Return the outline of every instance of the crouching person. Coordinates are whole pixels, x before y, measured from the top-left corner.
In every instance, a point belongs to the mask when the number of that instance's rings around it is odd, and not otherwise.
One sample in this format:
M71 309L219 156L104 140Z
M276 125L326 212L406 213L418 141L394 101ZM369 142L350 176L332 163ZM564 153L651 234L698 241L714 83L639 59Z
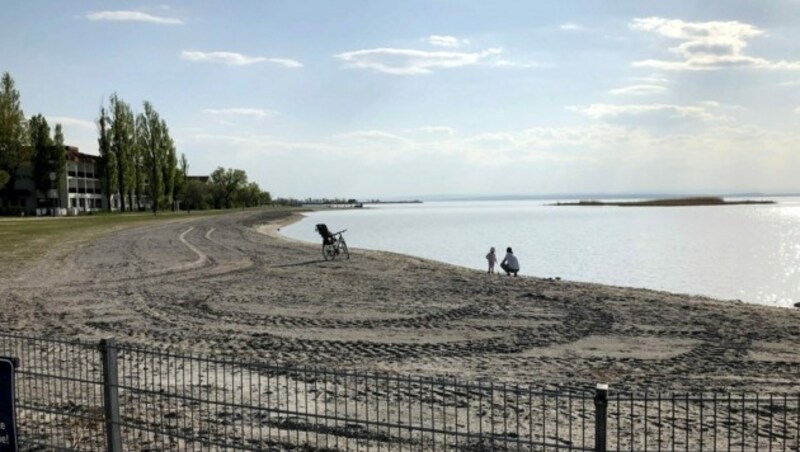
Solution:
M502 261L499 266L509 275L513 274L516 277L520 269L519 263L517 257L514 255L511 247L507 247L507 253Z

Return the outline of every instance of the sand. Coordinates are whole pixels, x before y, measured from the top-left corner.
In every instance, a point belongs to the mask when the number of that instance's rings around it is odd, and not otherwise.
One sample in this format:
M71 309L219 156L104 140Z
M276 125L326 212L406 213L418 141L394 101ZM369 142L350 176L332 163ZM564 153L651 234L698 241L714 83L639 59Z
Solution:
M193 353L286 364L308 364L406 374L534 384L593 385L601 381L616 389L695 391L800 391L800 311L639 289L536 278L531 276L507 277L391 253L352 249L350 260L323 261L319 246L286 239L276 233L279 227L297 219L297 214L268 210L202 218L193 217L115 232L79 247L57 246L32 266L0 281L0 322L6 331L29 335L90 339L114 336L121 342Z

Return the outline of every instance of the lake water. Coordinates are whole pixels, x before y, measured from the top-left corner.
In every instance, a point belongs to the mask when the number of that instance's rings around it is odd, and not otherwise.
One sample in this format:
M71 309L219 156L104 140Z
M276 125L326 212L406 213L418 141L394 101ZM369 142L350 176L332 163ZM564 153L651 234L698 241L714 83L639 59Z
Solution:
M440 202L371 206L361 209L312 212L303 220L280 231L290 237L315 243L321 241L314 230L315 223L326 223L332 231L347 229L345 236L349 247L391 251L422 257L476 269L486 269L485 256L491 246L496 247L498 258L502 259L506 246L512 246L521 264L522 274L625 286L641 287L786 307L800 301L800 198L777 197L774 205L755 205L692 207L557 207L544 205L550 201L506 201Z

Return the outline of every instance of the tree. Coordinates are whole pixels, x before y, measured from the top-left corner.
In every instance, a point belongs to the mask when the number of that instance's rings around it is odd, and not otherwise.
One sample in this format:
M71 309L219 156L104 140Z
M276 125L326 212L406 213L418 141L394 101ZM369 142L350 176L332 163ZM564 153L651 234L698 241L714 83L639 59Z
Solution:
M185 183L188 176L188 170L189 166L188 161L184 153L181 154L180 165L180 170L182 177Z
M270 193L266 191L262 191L259 196L259 205L268 205L272 203L272 199Z
M163 160L162 165L164 197L165 205L169 205L173 211L174 208L175 173L177 166L176 148L173 140L169 134L169 130L163 118L161 121L161 130L162 134L161 139L162 156Z
M209 185L196 180L188 180L187 183L184 199L186 210L199 210L208 208L210 196L209 189Z
M19 92L15 88L15 84L9 73L5 72L0 81L0 189L9 192L13 189L17 168L23 163L29 161L31 152L28 141L25 116L21 108Z
M53 149L53 159L55 170L56 180L61 181L64 175L66 164L66 147L64 143L64 137L61 123L56 123L55 127L53 140L54 144ZM59 196L63 195L62 190L63 186L59 183L56 188L58 190Z
M242 189L240 196L240 201L243 207L254 207L260 205L262 200L262 192L260 188L256 182L251 182Z
M111 147L111 142L109 126L109 118L105 107L101 106L100 113L98 120L98 145L100 156L99 174L106 198L106 205L108 210L111 211L111 200L113 195L119 192L118 181L118 173L116 155Z
M243 170L235 169L225 169L219 166L210 176L210 182L212 186L212 193L215 208L230 208L235 206L238 201L239 194L243 190L247 183L247 175Z
M177 161L175 145L170 135L166 122L162 120L150 102L143 102L144 111L135 116L130 106L115 93L111 96L108 115L101 106L101 116L99 120L100 137L98 141L105 171L104 183L117 188L122 200L121 211L130 210L133 204L142 209L144 198L150 198L151 208L155 214L164 204L171 205L175 196ZM112 172L112 163L116 165Z
M185 198L188 173L188 161L186 158L185 154L182 154L179 162L179 167L175 169L175 176L174 199L185 203Z
M147 179L146 172L146 168L144 154L144 149L142 148L141 141L138 136L138 127L134 127L134 145L131 151L132 175L132 192L135 203L136 210L143 210L144 206L143 202L145 197Z
M28 124L29 138L33 153L32 166L32 174L35 187L40 193L45 193L51 188L52 182L50 178L50 173L55 171L52 159L52 152L53 142L50 135L50 128L45 118L40 114L32 117Z
M32 149L32 174L35 187L40 193L47 194L51 188L61 192L61 184L56 182L62 179L66 162L66 151L61 123L56 124L53 137L50 136L50 128L46 120L42 115L38 113L29 120L28 127L30 144Z
M151 201L152 212L156 214L160 206L160 202L163 191L163 176L162 167L163 159L162 124L158 114L149 102L144 101L144 112L139 114L136 122L137 132L143 155L144 164L148 178L148 190Z
M119 192L121 196L121 211L130 210L130 197L133 192L134 162L132 161L135 143L135 120L130 106L126 103L115 93L110 97L110 112L111 116L110 129L110 146L116 157L117 167Z

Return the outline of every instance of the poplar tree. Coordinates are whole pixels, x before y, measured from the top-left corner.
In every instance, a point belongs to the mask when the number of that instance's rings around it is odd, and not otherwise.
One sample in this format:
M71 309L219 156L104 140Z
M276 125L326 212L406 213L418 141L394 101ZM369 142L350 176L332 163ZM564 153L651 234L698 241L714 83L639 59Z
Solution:
M53 145L53 153L52 157L54 165L54 171L56 175L56 181L61 181L64 175L66 167L66 149L62 126L61 123L56 123L54 130ZM57 182L56 188L60 197L64 194L62 191L65 187L59 182Z
M181 153L180 164L180 173L182 177L184 184L186 183L188 176L188 170L189 166L188 161L184 153Z
M30 143L32 150L32 175L35 186L38 191L45 194L51 189L56 189L60 195L62 186L59 182L63 177L66 161L63 131L60 123L56 124L52 139L50 135L50 128L46 120L42 115L38 114L30 119L28 125Z
M3 189L9 181L10 178L9 173L3 170L0 170L0 193L2 193ZM0 208L2 208L2 204L0 204Z
M31 149L28 144L25 116L21 108L19 92L15 88L15 84L9 73L5 72L0 80L0 192L10 193L13 189L17 169L21 164L30 160L31 154Z
M121 211L130 210L134 204L141 207L143 198L150 197L152 211L155 213L166 204L173 205L177 186L182 184L178 180L179 171L175 145L165 121L160 118L158 113L148 101L143 103L144 111L135 116L129 105L115 93L110 98L109 112L102 106L98 122L99 134L98 143L100 148L103 184L110 205L110 195L116 190L121 196Z
M110 131L109 126L110 119L105 107L101 106L98 121L98 145L100 156L99 174L102 186L106 199L106 206L107 210L111 211L111 199L114 194L119 193L118 180L118 173L116 156L111 147Z
M174 210L175 173L177 168L177 163L176 150L174 140L170 137L168 128L165 121L162 118L161 125L161 130L162 134L161 139L161 143L163 163L162 166L164 195L165 205L170 206L170 210Z
M130 201L134 191L134 165L133 158L135 142L134 130L135 126L133 113L129 105L124 102L115 92L110 99L110 110L111 114L110 135L111 148L116 155L119 191L121 198L121 211L131 210Z
M137 133L143 155L143 159L148 179L148 193L151 198L151 205L153 213L156 214L160 206L160 201L163 194L163 172L162 168L163 162L162 123L158 114L149 102L144 101L144 112L139 114L136 121Z
M146 173L146 169L144 161L144 152L140 137L139 136L138 127L134 127L134 135L135 133L134 141L135 143L132 149L131 155L132 167L132 191L136 199L137 210L143 208L143 202L146 192L145 188L147 179Z
M50 173L55 171L52 160L52 152L53 142L50 135L50 128L46 120L41 114L37 114L30 119L28 125L29 139L33 154L32 159L32 175L34 184L37 190L42 193L46 193L51 188L52 182L50 178Z
M175 178L174 199L183 202L185 202L188 172L188 161L184 153L182 153L179 161L178 168L176 166L174 178Z

